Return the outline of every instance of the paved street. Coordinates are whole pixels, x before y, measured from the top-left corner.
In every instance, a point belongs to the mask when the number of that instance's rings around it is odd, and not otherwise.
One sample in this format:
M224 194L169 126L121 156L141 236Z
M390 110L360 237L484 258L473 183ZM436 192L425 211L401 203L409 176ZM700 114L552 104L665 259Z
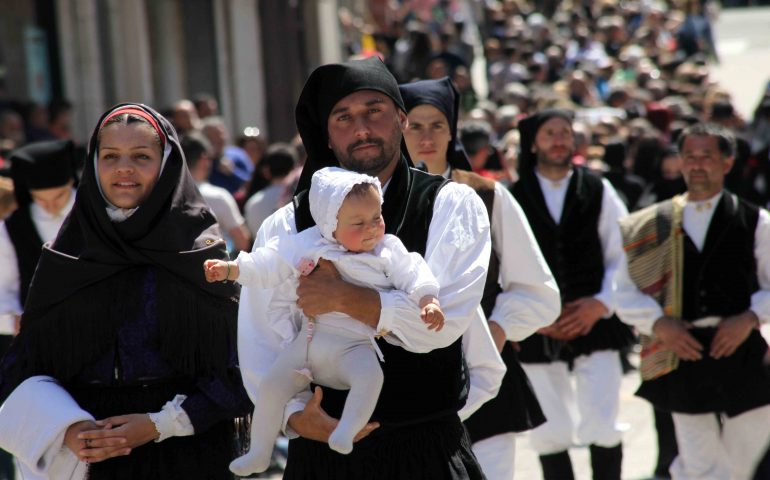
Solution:
M633 371L624 376L621 389L621 399L618 425L623 431L624 456L622 469L624 480L638 480L650 477L656 461L657 449L651 408L647 402L633 395L639 383L639 372ZM529 445L528 434L523 434L517 444L516 463L516 478L524 480L537 480L542 478L538 457ZM576 480L591 480L590 455L587 447L571 448L570 453L575 471ZM634 354L631 360L635 365L638 361L638 357Z
M714 26L717 38L717 49L722 63L713 67L712 77L730 91L733 96L735 107L746 119L750 119L761 95L762 91L770 80L770 7L732 9L723 11Z

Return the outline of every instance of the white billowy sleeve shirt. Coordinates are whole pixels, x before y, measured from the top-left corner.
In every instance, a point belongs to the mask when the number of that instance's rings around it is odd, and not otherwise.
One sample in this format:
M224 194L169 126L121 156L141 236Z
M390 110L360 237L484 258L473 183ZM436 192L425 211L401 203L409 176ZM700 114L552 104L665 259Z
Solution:
M508 340L520 341L531 335L538 329L552 323L559 316L561 308L560 293L555 280L544 258L524 213L517 201L505 187L498 183L495 187L493 214L491 225L493 248L500 264L500 284L503 290L497 297L495 306L489 319L499 324L505 332Z
M618 314L622 321L637 328L641 333L651 335L654 322L664 315L662 307L650 296L640 291L633 282L628 271L627 259L624 252L616 277ZM751 297L751 309L763 324L770 324L770 215L766 209L760 209L755 234L754 256L756 260L759 288ZM683 228L696 247L701 251L715 209L722 196L721 192L708 201L698 202L686 201L683 213Z
M423 353L452 344L468 329L481 299L491 247L488 218L485 207L474 191L467 186L450 183L441 188L435 199L431 223L429 228L425 260L441 286L439 300L445 316L445 327L439 332L427 329L420 318L419 308L404 291L380 292L381 310L377 331L389 331L401 340L405 349L417 353ZM273 291L244 287L241 292L239 311L238 353L245 387L252 399L257 386L281 349L282 338L269 324L266 313ZM255 247L263 246L268 239L276 236L283 237L296 234L293 203L281 208L264 222L257 235ZM284 431L289 415L303 409L311 395L310 390L304 390L287 403L284 418ZM286 431L291 437L294 432Z
M511 193L499 182L495 186L491 229L493 250L499 261L500 276L498 280L503 290L498 296L490 318L502 327L508 340L519 341L534 333L537 329L550 324L558 317L561 307L559 288L542 254L523 211ZM466 405L457 413L464 421L486 402L496 396L506 369L491 337L483 312L480 306L477 312L478 320L474 320L463 338L464 353L469 367L470 387Z
M622 241L618 220L628 214L627 209L614 188L606 179L602 179L603 190L601 210L598 223L598 232L603 251L604 273L601 290L593 297L603 303L608 311L604 318L610 317L615 310L615 290L614 279L623 256ZM564 179L555 183L536 172L536 176L540 184L548 209L556 223L560 222L570 178L573 174L572 170Z

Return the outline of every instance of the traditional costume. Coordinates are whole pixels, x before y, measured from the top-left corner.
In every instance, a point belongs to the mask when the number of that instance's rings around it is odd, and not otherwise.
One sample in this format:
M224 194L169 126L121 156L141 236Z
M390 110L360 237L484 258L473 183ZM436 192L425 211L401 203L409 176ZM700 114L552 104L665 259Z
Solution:
M626 254L618 272L618 313L623 321L636 326L642 334L651 335L654 323L665 314L684 320L693 327L689 331L703 346L702 359L679 362L674 354L656 346L652 337L650 348L643 350L643 381L637 393L661 410L673 412L679 453L670 470L674 479L750 479L770 440L770 378L762 363L768 347L759 330L754 330L732 355L715 360L708 353L721 319L752 310L763 324L770 320L770 214L723 190L711 199L699 202L689 201L686 195L653 205L623 219L621 223Z
M0 314L20 315L22 310L34 272L41 254L43 243L53 240L75 201L74 188L76 184L74 147L71 141L46 141L28 145L14 151L11 157L11 174L14 184L14 194L19 207L10 217L0 224L0 257L8 261L0 272ZM60 212L52 215L32 200L30 190L55 188L65 186L71 182L73 190L69 199ZM3 324L0 329L3 334L14 334L9 318L3 318Z
M287 402L314 381L325 387L350 390L340 421L329 439L329 447L345 455L352 450L354 437L367 423L373 412L384 380L377 360L385 361L375 340L376 330L340 312L324 313L311 320L298 312L296 291L300 275L309 273L321 258L331 261L346 281L382 291L397 289L407 293L416 305L425 296L438 297L439 285L420 254L408 252L396 235L386 234L373 250L365 252L350 252L334 238L338 211L353 187L358 184L372 184L382 197L378 178L334 167L327 167L313 174L309 195L311 212L316 225L295 235L282 238L250 253L241 252L237 260L239 267L239 283L254 288L275 288L269 311L270 321L284 338L285 347L280 353L260 384L254 402L249 453L234 462L231 468L236 474L244 475L267 470L275 440L281 428L283 410ZM402 345L396 332L380 333L386 341L395 345Z
M14 185L14 194L19 208L0 225L0 257L5 261L0 272L0 356L6 352L16 332L16 319L21 315L29 287L42 250L43 243L53 240L75 201L74 189L76 184L74 147L71 141L45 141L31 144L15 150L11 156L11 175ZM59 212L51 213L33 201L30 191L70 186L69 198ZM0 452L0 474L13 475L13 460L6 452Z
M406 345L394 346L381 339L376 341L386 360L381 364L385 381L372 419L382 425L356 444L351 455L341 455L329 449L327 444L294 437L290 442L285 479L394 479L474 479L483 477L470 449L470 443L457 414L467 396L467 377L462 358L461 336L468 328L480 301L490 250L488 221L483 205L471 189L412 168L407 158L401 156L393 174L384 186L383 215L388 233L398 236L408 250L422 254L441 286L439 300L447 320L441 332L428 331L419 317L419 311L402 291L380 292L381 314L377 330L395 332ZM296 109L297 124L309 156L301 177L294 202L278 211L264 222L259 232L256 245L263 246L270 237L293 235L313 226L307 192L312 174L323 166L337 166L338 162L328 145L327 120L333 106L349 94L362 90L377 91L388 97L403 111L403 104L395 80L379 60L373 59L322 66L315 70L306 83ZM242 365L249 370L243 378L250 393L258 386L263 372L272 364L281 346L280 337L269 328L264 307L269 301L271 293L243 287L239 318L239 354ZM346 392L324 388L322 408L333 417L339 418ZM311 394L307 391L287 404L284 419L302 409Z
M622 256L621 241L617 221L627 210L609 182L594 176L585 169L572 167L561 181L552 181L539 174L535 168L536 158L532 150L538 130L551 118L562 118L571 124L572 116L564 110L544 110L520 121L521 144L520 161L521 178L511 189L525 213L541 250L556 279L564 303L587 297L593 297L604 305L609 313L595 324L588 334L564 342L538 333L521 342L519 357L532 384L548 421L531 432L531 443L539 454L545 479L570 479L573 474L567 450L573 445L573 437L579 444L590 445L594 478L619 479L622 455L621 436L615 425L619 406L619 392L622 373L618 351L633 341L631 331L614 316L614 294L613 277ZM572 388L569 376L570 370L577 379L577 389ZM576 408L580 414L577 426L570 412Z
M12 446L24 469L48 478L64 478L52 470L62 456L72 456L68 448L62 448L63 433L73 422L89 418L99 419L122 414L149 412L161 436L158 440L132 449L131 454L88 465L88 479L147 478L192 479L224 478L233 450L233 418L247 412L248 404L234 357L237 290L232 284L207 284L201 266L206 258L227 258L225 246L214 217L196 189L172 126L151 108L142 105L124 104L104 113L90 139L88 160L72 211L53 244L45 246L27 298L19 332L0 369L0 393L4 402L0 410L0 445ZM164 153L160 175L148 198L136 208L128 211L112 206L102 195L96 170L100 128L110 117L129 112L146 120L157 132ZM54 389L56 402L42 413L30 399ZM31 440L20 445L19 438Z
M505 330L507 338L512 341L523 340L541 327L548 325L558 316L560 304L558 289L520 207L511 194L500 184L472 172L466 155L457 135L458 107L459 97L449 78L437 80L425 80L399 86L407 111L424 104L434 106L446 117L450 128L450 143L447 153L448 168L444 176L473 188L485 204L490 219L493 249L482 304L485 317L495 321ZM476 362L484 364L483 351L464 350L470 369L471 389L469 400L460 412L473 443L473 449L488 480L514 478L515 433L532 429L545 421L534 392L519 362L516 347L507 341L501 353L507 369L498 393L488 403L477 402L474 393L478 386L487 384L486 372L477 373Z

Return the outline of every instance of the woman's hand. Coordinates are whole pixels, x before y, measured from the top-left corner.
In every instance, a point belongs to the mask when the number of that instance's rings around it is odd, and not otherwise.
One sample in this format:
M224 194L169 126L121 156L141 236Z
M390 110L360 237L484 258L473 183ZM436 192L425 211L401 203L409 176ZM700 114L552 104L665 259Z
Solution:
M103 431L104 427L100 426L94 421L87 420L75 423L69 426L65 434L64 441L64 445L72 451L77 456L80 461L91 462L97 462L118 456L126 455L130 453L130 449L126 447L126 439L121 436L114 436L93 440L89 438L83 438L82 436L90 437L90 433ZM107 428L112 427L107 424Z
M85 450L87 459L85 460L91 462L103 460L110 457L101 458L100 446L105 445L112 445L114 440L119 438L125 440L122 444L123 448L128 451L123 454L129 454L130 450L145 444L159 437L158 432L147 414L131 414L107 418L96 422L97 427L102 429L85 431L79 434L77 438L89 441L91 448Z

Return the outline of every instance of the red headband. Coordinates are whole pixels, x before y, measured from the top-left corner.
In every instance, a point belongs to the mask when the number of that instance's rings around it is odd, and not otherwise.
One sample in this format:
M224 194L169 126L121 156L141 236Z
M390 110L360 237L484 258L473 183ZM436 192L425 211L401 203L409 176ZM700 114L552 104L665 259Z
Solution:
M134 114L148 121L158 134L161 142L161 150L165 150L166 137L155 118L142 109L135 107L122 107L109 114L101 124L100 129L113 117L124 114Z

